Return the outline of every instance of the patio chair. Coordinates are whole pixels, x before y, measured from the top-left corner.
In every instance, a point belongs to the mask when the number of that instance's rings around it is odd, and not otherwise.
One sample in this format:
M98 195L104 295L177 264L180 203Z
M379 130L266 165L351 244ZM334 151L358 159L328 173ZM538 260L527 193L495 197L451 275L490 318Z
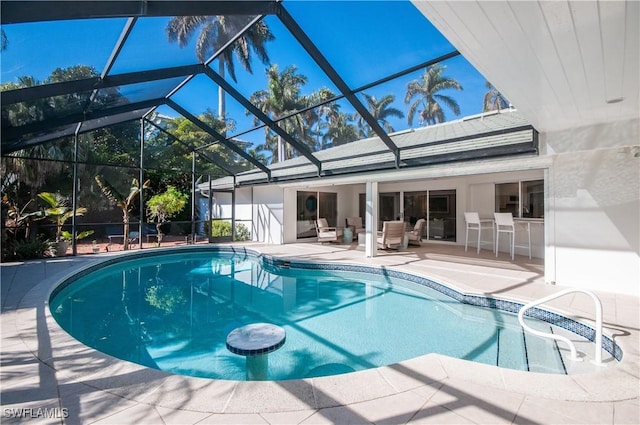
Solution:
M319 218L315 221L316 225L317 237L318 242L338 242L342 237L342 230L335 227L329 226L326 218Z
M364 231L364 227L362 223L362 218L360 217L347 217L346 220L346 226L344 227L351 227L354 235Z
M398 248L402 246L405 235L405 225L404 221L383 221L383 228L382 232L378 235L377 240L378 248L386 249L394 247Z
M419 219L412 230L406 233L408 239L408 243L416 245L421 246L422 238L426 224L426 219Z

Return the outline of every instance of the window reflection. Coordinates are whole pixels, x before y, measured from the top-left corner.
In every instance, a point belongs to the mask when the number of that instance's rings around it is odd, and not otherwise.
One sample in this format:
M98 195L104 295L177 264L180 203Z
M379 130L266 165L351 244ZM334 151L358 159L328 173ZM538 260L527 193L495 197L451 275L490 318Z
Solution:
M428 236L430 240L456 241L456 190L437 190L428 192L429 221L428 230Z
M337 220L337 193L321 192L319 194L318 214L319 218L326 218L329 226L336 227L343 227L338 225Z
M522 217L539 218L544 218L544 180L536 180L534 181L526 181L522 182Z
M400 220L400 192L392 192L388 193L379 193L379 209L378 230L382 230L384 220L385 221L389 221Z
M495 191L495 211L501 213L512 213L515 217L519 216L518 210L519 198L519 184L517 183L510 183L496 184Z
M533 180L531 181L526 181L497 184L495 186L495 212L501 212L512 213L514 217L525 218L544 218L544 180Z

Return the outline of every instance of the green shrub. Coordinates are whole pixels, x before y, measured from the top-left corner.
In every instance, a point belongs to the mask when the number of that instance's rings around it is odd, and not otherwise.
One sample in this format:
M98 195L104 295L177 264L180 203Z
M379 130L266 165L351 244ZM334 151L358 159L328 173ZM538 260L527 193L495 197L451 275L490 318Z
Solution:
M250 230L243 224L241 223L236 223L236 240L239 241L243 241L250 240L251 236Z
M215 220L211 222L212 229L211 234L212 237L230 237L232 232L231 231L231 223L228 221L219 220Z
M3 261L25 260L43 258L46 256L46 252L50 249L50 242L39 235L35 239L25 240L8 240L3 253Z
M215 220L211 222L212 229L211 236L214 237L231 237L231 222L223 220ZM236 231L236 241L243 241L250 240L251 234L248 228L244 224L240 223L236 223L235 227Z

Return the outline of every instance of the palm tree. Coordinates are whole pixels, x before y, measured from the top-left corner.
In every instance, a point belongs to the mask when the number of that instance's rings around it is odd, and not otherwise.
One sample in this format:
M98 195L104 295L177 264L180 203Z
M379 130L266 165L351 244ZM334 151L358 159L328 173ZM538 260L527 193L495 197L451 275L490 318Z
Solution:
M388 121L387 119L391 117L403 118L404 114L399 110L390 106L395 100L395 96L391 94L384 96L378 100L375 96L371 96L363 93L369 111L379 124L384 128L386 132L390 133L394 131L394 129ZM370 127L361 116L358 121L358 126L360 130L360 136L365 138L372 136L372 131Z
M254 17L233 15L231 16L185 16L173 17L167 25L167 33L170 42L178 41L180 47L185 47L195 32L200 29L196 45L196 55L199 61L203 62L219 50L241 31ZM224 79L226 70L234 81L236 81L234 58L238 60L245 70L252 75L252 54L256 55L265 66L270 62L265 46L266 42L276 39L263 21L259 21L250 28L232 44L223 51L219 59L219 73ZM222 121L225 115L225 92L219 86L218 97L218 115Z
M510 103L488 80L486 83L487 92L484 97L483 102L483 112L498 110L509 108Z
M37 196L48 204L49 207L41 211L41 218L47 218L56 224L56 255L60 256L65 254L68 247L68 243L72 242L74 239L79 240L94 233L93 229L73 234L67 231L63 231L63 227L66 221L74 216L82 216L87 212L87 208L83 207L77 207L74 212L71 206L71 200L66 196L62 195L58 192L54 193L50 192L40 192Z
M330 146L326 143L326 137L323 136L323 131L329 127L331 123L340 111L340 106L337 102L323 103L336 97L335 93L326 87L322 87L310 95L308 99L310 104L316 105L321 104L307 113L307 122L311 132L316 139L313 151L322 150Z
M434 124L445 121L445 114L439 102L443 103L448 107L458 116L460 113L460 109L456 101L452 98L446 95L439 94L440 91L450 89L463 90L462 86L455 80L442 75L446 67L439 65L432 65L427 68L421 78L410 82L407 87L407 92L405 98L405 103L410 105L408 112L408 122L411 126L416 112L421 106L420 117L421 123Z
M127 196L121 194L109 184L103 181L103 180L99 175L95 175L95 180L102 192L108 200L116 204L121 209L123 216L123 232L124 236L123 241L123 249L127 251L129 242L129 234L130 212L133 207L133 203L137 198L140 192L149 188L150 184L149 179L140 186L138 179L133 179Z
M293 65L288 67L281 73L277 64L267 69L268 83L268 89L257 91L250 97L250 101L275 121L287 115L305 108L310 103L308 98L300 94L302 86L306 84L307 77L297 73L297 67ZM266 140L262 148L271 151L274 157L280 162L293 157L294 153L289 145L283 143L281 136L273 137L269 128L265 126ZM279 121L278 125L290 134L300 140L309 140L309 127L301 114L296 114L289 118ZM254 123L258 125L258 119L254 117Z
M55 141L51 143L32 146L12 153L2 158L2 167L3 174L19 178L21 182L30 187L32 191L37 191L44 187L48 179L64 172L68 167L63 161L68 158L68 153L63 145L60 141Z
M323 135L323 143L328 146L334 147L352 142L359 138L358 130L356 125L352 124L353 120L352 115L343 112L339 112L332 115L329 120L327 132Z

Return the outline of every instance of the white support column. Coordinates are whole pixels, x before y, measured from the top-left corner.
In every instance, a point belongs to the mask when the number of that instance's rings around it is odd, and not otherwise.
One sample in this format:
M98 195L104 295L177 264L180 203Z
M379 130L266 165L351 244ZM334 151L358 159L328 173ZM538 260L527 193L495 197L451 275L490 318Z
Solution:
M377 250L377 233L378 211L378 182L366 181L366 199L365 222L366 232L365 253L366 257L375 257Z
M555 188L556 182L554 176L554 170L544 169L544 190L545 194L544 205L544 262L545 282L551 284L555 284L556 280L556 251L555 228Z

